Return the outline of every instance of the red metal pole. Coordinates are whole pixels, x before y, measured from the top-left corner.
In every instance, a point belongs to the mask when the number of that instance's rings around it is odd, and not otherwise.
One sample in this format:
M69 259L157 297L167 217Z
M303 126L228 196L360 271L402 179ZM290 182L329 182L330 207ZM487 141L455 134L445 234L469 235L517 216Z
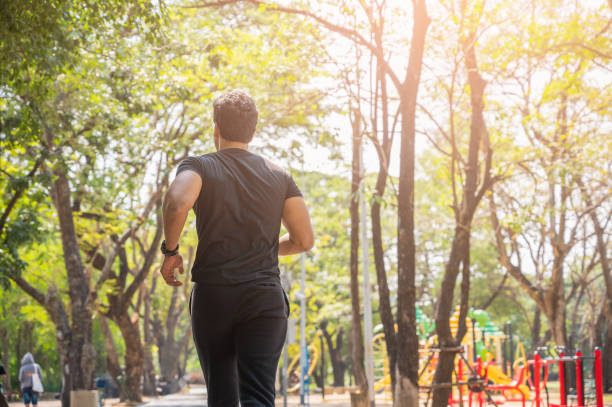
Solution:
M582 373L582 352L578 349L575 354L576 362L576 385L577 399L578 407L584 406L583 380Z
M463 368L462 359L463 358L459 357L458 362L458 372L457 381L460 382L463 380L463 376L462 372ZM458 388L459 396L459 402L460 406L463 406L463 386L459 384Z
M564 363L563 359L565 355L565 353L563 352L559 352L559 356L560 358L558 363L559 375L560 397L560 405L563 406L567 406L567 396L565 392L565 378Z
M604 407L603 400L603 384L602 361L602 357L600 348L595 348L594 352L595 358L594 366L596 395L596 399L597 407Z
M540 407L540 368L541 358L538 352L535 352L534 357L534 376L535 398L535 407Z
M483 375L483 365L482 360L480 356L478 356L477 361L477 367L478 375L481 380L484 379ZM483 403L483 399L482 394L484 390L483 388L483 391L479 392L478 391L478 395L479 407L482 407ZM482 388L486 387L486 383L484 383Z

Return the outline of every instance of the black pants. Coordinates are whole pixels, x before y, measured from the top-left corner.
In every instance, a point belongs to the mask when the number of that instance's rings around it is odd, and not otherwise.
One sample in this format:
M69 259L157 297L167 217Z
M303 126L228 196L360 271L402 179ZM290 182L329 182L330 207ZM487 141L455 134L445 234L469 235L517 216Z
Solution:
M236 407L239 400L242 407L257 406L274 407L276 370L286 336L289 303L279 281L266 282L229 286L194 284L191 295L190 305L192 326L194 340L207 385L208 399L208 407Z

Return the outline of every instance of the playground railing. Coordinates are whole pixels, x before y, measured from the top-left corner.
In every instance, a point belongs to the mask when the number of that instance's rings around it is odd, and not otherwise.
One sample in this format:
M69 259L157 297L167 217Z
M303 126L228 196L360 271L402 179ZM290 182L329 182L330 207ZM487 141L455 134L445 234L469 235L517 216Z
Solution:
M592 356L584 356L580 350L577 350L573 356L567 356L563 350L558 351L559 356L551 359L542 359L536 351L534 359L527 362L533 364L534 370L534 377L533 381L535 394L534 402L536 407L540 407L541 400L540 375L542 367L551 364L557 364L559 372L560 396L560 401L559 405L548 403L550 407L567 407L571 405L578 407L585 407L589 406L604 407L603 402L603 392L602 363L601 350L596 348ZM585 372L584 368L585 362L592 362L592 369L594 393L594 397L586 397L585 384ZM569 404L568 399L575 397L576 404ZM575 395L570 393L572 388L575 389ZM596 404L592 404L592 399ZM573 387L570 385L573 381ZM574 373L573 377L570 373Z

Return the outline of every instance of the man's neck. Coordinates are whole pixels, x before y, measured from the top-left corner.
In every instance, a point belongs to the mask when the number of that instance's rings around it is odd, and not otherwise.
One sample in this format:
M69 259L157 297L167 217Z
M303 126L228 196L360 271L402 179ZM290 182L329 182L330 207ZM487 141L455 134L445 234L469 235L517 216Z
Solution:
M232 148L237 148L245 150L248 150L248 144L243 142L239 142L220 138L219 141L220 147L219 145L219 150L231 149Z

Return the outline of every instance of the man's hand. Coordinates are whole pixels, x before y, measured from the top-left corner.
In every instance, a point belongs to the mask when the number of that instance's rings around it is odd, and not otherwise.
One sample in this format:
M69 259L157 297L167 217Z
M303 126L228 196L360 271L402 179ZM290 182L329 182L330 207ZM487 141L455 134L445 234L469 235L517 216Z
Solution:
M164 256L164 260L160 271L166 283L171 286L179 286L183 284L176 279L175 271L176 267L181 274L185 273L184 272L183 265L183 260L180 254L177 254L173 256Z

